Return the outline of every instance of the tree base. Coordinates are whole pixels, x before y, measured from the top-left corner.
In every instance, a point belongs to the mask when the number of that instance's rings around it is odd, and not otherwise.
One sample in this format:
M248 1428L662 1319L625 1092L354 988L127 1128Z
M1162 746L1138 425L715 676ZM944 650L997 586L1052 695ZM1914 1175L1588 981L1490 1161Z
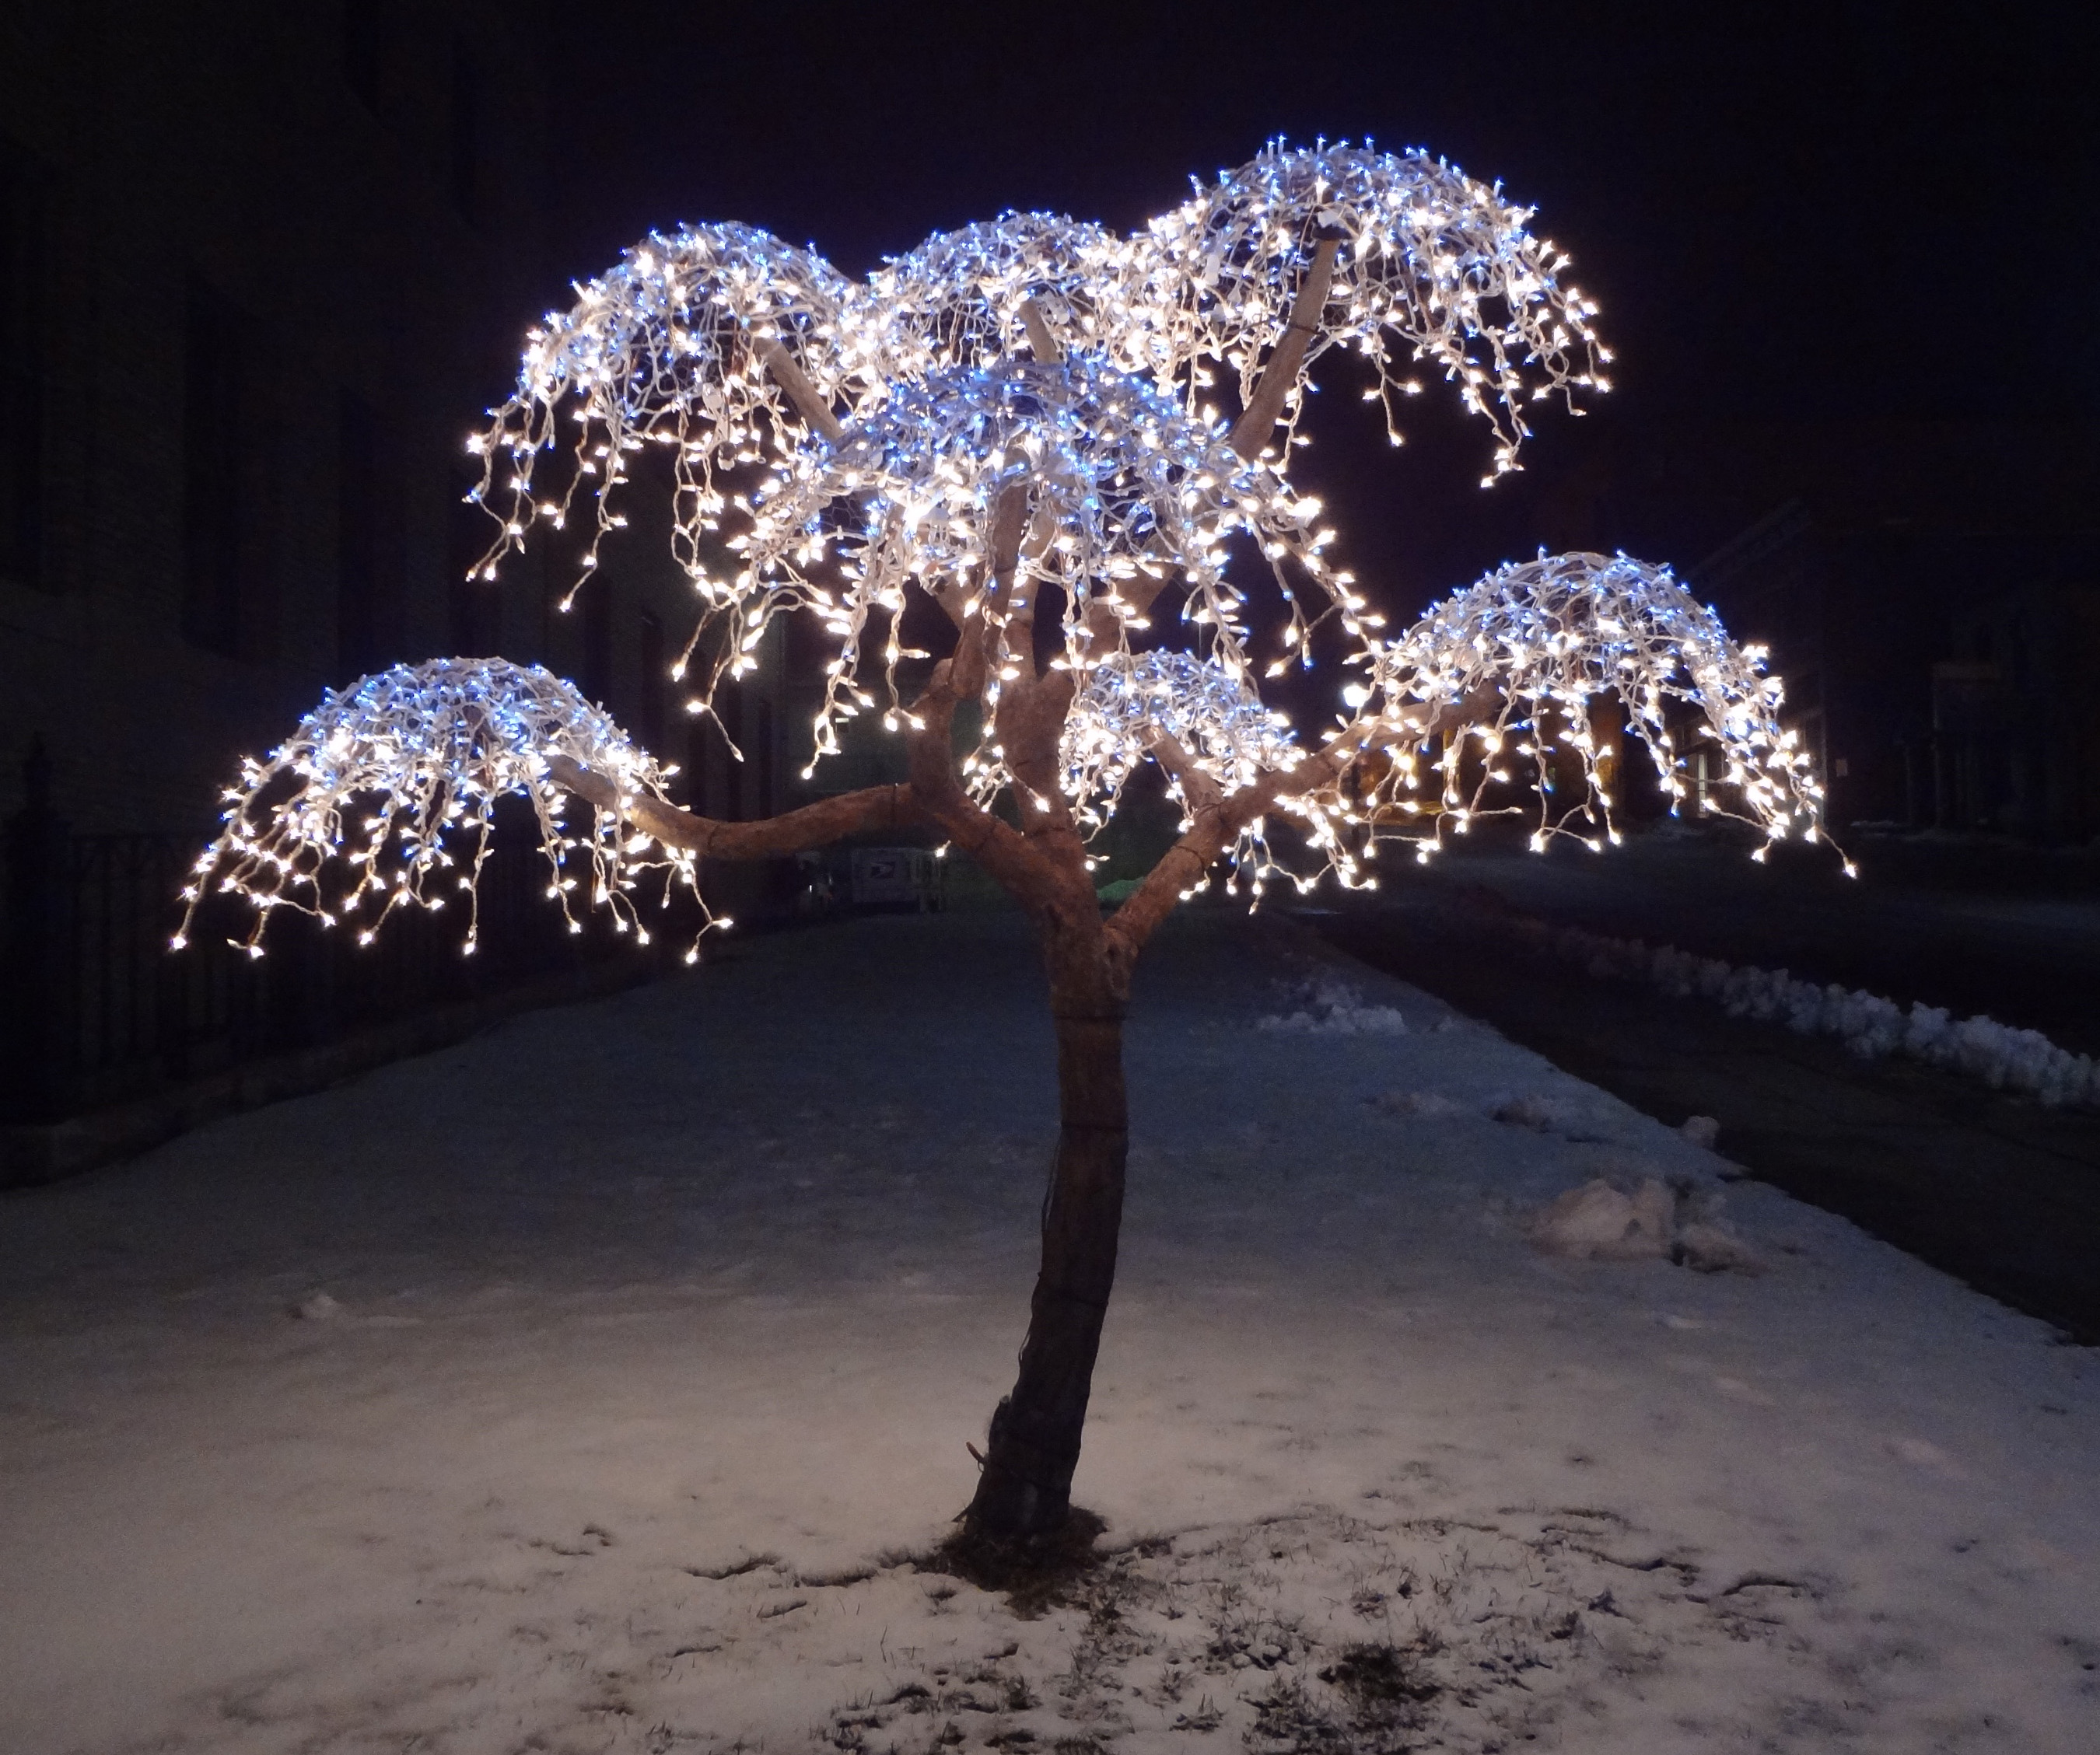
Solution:
M1078 1585L1096 1569L1105 1558L1094 1545L1107 1527L1105 1520L1086 1508L1068 1506L1063 1523L1055 1530L1033 1535L1000 1537L982 1533L967 1524L939 1546L924 1563L926 1569L947 1573L985 1590L1005 1594L1016 1612L1027 1616L1073 1599Z

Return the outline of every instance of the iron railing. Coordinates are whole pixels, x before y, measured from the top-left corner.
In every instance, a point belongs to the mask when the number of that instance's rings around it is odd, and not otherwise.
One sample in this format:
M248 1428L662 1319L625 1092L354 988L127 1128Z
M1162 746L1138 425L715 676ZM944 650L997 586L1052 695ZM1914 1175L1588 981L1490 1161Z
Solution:
M47 781L32 761L29 805L7 824L0 933L0 1123L51 1122L269 1056L314 1047L457 1002L489 998L621 957L642 972L651 955L597 915L576 934L545 896L548 871L531 835L498 839L482 875L478 952L463 957L464 903L435 912L399 909L369 946L288 908L271 921L266 956L254 959L238 945L251 918L236 897L209 896L182 952L168 948L182 911L179 897L204 838L157 834L73 834L50 806Z

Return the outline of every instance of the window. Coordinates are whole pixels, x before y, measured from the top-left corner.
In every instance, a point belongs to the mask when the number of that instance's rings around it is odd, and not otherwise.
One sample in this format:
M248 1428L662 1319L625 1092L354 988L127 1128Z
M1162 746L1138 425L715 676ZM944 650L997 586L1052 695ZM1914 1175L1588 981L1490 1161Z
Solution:
M762 818L772 815L779 808L774 789L774 747L773 708L770 701L761 697L756 703L754 739L756 749L748 752L756 763L757 815Z
M725 678L714 695L714 710L728 741L737 752L748 756L743 747L743 685L740 680ZM743 765L733 753L726 761L722 818L728 821L743 821Z
M645 611L639 618L639 685L637 699L635 734L644 748L660 761L664 760L664 703L666 684L666 664L662 623L657 615Z
M593 703L613 712L611 696L614 603L611 581L595 576L586 582L578 598L583 617L580 682L585 694Z
M29 157L0 143L0 576L23 584L46 584L42 552L44 388L43 283L44 244L43 179Z
M697 713L686 717L686 755L683 765L684 799L686 808L698 815L708 816L712 798L708 778L713 753L712 743L717 735L707 716Z

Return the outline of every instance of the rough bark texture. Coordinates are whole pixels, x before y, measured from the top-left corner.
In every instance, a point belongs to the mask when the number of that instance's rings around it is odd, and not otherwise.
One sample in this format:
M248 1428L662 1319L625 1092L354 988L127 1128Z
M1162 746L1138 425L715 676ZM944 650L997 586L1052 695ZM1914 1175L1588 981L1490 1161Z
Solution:
M1111 989L1104 948L1052 939L1046 944L1058 1046L1061 1131L1043 1215L1041 1262L1016 1383L993 1413L978 1488L964 1517L970 1534L1002 1541L1052 1533L1066 1520L1104 1319L1116 1268L1127 1148L1127 1112L1122 1052L1123 1000Z

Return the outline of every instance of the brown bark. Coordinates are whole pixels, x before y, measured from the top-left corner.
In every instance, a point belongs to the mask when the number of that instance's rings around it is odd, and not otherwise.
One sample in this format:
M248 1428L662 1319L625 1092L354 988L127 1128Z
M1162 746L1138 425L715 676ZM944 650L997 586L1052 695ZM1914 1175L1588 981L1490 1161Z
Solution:
M925 819L908 785L876 787L829 797L771 818L732 823L701 817L644 795L628 799L622 808L615 783L559 754L549 759L549 772L557 783L602 810L623 809L624 818L667 846L684 849L705 858L738 860L775 858L813 849L867 830L918 825Z
M951 725L964 682L982 676L978 616L964 632L955 659L939 666L913 712L924 725L908 746L914 800L1014 896L1035 923L1043 952L1059 1048L1060 1132L1043 1215L1041 1261L1015 1385L994 1411L977 1490L964 1517L974 1538L1005 1542L1052 1533L1065 1523L1101 1330L1116 1267L1127 1147L1127 1113L1121 1046L1130 964L1105 933L1084 849L1055 780L1056 749L1073 686L1067 672L1019 677L1002 690L996 732L1019 784L1019 830L970 803L955 773Z
M1062 352L1038 305L1032 298L1023 302L1021 312L1032 352L1035 359L1042 364L1057 364L1063 359Z
M843 425L792 355L779 342L768 338L757 343L756 351L769 372L779 384L805 420L835 446L844 434Z
M1266 446L1290 390L1295 386L1307 351L1324 311L1339 240L1321 239L1295 300L1290 315L1241 418L1236 422L1230 439L1231 447L1242 459L1253 460Z
M1092 930L1045 933L1058 1047L1060 1130L1049 1189L1042 1215L1040 1264L1015 1385L994 1411L977 1488L964 1517L973 1537L1004 1541L1053 1533L1065 1523L1102 1328L1116 1269L1127 1149L1127 1110L1122 1053L1123 995L1113 977L1096 919Z

